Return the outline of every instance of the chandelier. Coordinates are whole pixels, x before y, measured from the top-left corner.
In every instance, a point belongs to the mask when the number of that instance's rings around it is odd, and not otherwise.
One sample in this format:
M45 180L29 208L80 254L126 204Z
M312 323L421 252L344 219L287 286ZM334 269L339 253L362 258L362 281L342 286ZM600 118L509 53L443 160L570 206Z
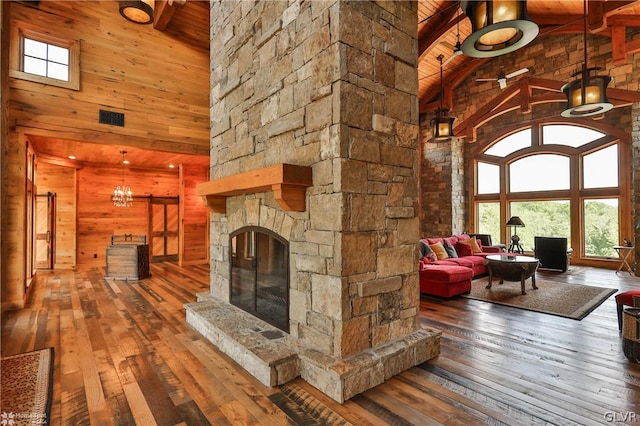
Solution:
M127 151L119 151L122 155L122 181L121 185L116 186L112 198L115 207L131 207L133 202L132 196L132 192L130 186L125 185L125 167L130 163L126 158Z

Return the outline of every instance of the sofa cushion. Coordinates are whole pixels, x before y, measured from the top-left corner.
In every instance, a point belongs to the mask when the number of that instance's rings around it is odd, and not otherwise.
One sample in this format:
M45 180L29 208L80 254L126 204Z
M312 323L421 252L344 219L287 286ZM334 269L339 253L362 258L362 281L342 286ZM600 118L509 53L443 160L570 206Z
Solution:
M470 245L472 253L474 254L479 253L483 252L482 251L481 243L476 239L475 238L471 238L471 239L459 242L461 243Z
M436 255L438 260L446 259L449 257L444 247L442 242L437 242L433 244L429 244L429 245L431 249Z
M452 283L465 280L470 280L472 277L472 273L471 269L463 267L452 265L445 267L441 265L429 265L423 270L428 273L428 278L430 281L439 282Z
M468 243L463 240L458 242L457 242L455 247L459 257L470 256L473 254L471 247L472 246Z
M425 261L426 262L433 262L437 260L437 256L425 241L426 240L421 240L419 241L420 253L420 259Z
M458 257L458 253L456 251L455 247L449 241L445 240L443 244L443 246L445 250L450 258L456 258Z

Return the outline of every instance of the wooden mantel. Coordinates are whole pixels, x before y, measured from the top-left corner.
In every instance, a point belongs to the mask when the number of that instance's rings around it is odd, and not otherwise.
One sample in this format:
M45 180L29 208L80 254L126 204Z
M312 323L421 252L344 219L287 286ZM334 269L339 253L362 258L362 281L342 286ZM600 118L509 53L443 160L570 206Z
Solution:
M285 211L305 211L305 195L306 187L312 186L312 171L310 167L282 163L272 166L224 177L199 184L197 188L198 195L205 198L206 204L211 211L218 213L226 213L226 197L262 192L272 190L276 201Z

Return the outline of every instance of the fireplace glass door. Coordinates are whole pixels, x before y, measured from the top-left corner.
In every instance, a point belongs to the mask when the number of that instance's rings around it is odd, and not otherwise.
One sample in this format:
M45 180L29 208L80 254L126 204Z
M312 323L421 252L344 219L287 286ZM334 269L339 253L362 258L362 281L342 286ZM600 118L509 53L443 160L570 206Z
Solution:
M230 302L257 317L288 333L289 329L289 250L287 242L275 234L265 229L254 227L243 228L231 236L230 247L231 255Z

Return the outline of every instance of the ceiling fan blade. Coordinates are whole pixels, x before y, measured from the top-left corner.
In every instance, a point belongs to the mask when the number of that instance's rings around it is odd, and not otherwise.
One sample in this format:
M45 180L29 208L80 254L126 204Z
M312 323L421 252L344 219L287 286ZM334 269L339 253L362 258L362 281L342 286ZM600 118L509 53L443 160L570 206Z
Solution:
M529 71L528 68L523 68L521 69L506 75L505 77L508 79L508 78L512 78L521 74L525 73Z
M443 66L445 66L462 53L461 51L454 51L454 52L443 64Z
M456 47L450 43L446 41L441 41L440 44L441 44L449 49L454 50L456 50Z
M499 79L498 81L500 89L502 89L506 88L507 85L506 80L507 79Z
M496 81L499 79L493 78L479 78L475 80L478 82L485 82L492 81Z

